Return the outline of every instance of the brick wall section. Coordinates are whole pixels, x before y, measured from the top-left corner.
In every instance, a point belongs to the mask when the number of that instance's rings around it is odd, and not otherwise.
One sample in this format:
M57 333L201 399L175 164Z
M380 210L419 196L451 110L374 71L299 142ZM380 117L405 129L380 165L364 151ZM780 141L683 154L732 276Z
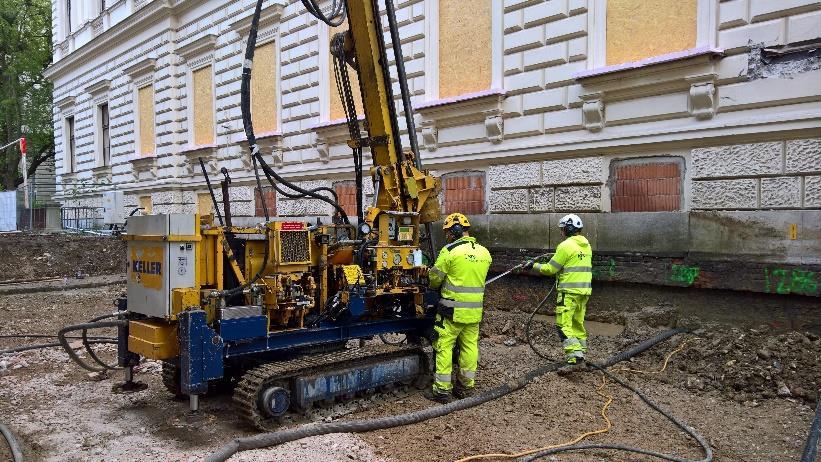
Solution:
M647 255L604 252L595 252L593 260L594 281L607 281L711 289L722 289L786 295L790 294L820 297L819 284L821 280L821 265L795 265L776 263L700 259L683 255ZM508 269L528 258L544 254L544 249L489 248L494 259L491 272L500 272Z
M443 213L448 214L457 212L469 215L486 214L485 199L485 174L482 172L461 172L445 176L442 181L443 187L444 204Z
M356 201L356 186L355 181L343 181L334 183L334 189L339 199L339 203L349 217L355 217L357 212Z
M267 208L269 217L275 217L277 213L276 206L276 192L274 188L270 187L262 187L262 196L261 196L259 188L255 188L255 217L265 217L265 208ZM264 197L265 203L265 207L263 207L263 202L260 198Z
M679 165L675 163L649 163L645 164L623 165L615 166L612 191L611 212L637 212L678 211L681 207L681 173Z

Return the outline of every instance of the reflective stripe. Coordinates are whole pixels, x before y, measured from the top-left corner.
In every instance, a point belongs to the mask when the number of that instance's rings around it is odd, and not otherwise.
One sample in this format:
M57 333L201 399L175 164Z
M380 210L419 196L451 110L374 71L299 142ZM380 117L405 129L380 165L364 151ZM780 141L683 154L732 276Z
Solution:
M577 351L567 352L565 355L566 358L579 358L584 359L584 352L583 352L579 350L575 350Z
M461 376L467 379L475 379L476 375L476 371L473 371L465 369L461 369L460 372Z
M446 273L442 272L442 271L435 267L431 267L430 270L430 272L442 278L444 278L447 276Z
M592 288L592 283L588 282L566 282L562 283L559 283L558 287L559 289L568 288Z
M563 348L567 348L571 346L581 345L579 340L575 338L566 338L563 342Z
M588 349L588 344L587 340L583 339L581 339L580 342L581 345L585 350Z
M460 302L448 299L440 299L440 304L447 307L458 308L479 308L479 309L483 308L483 302Z
M592 272L592 267L582 266L576 266L574 267L569 267L564 269L563 272L568 273L579 273Z
M451 375L449 374L437 374L439 373L433 375L436 382L450 383L451 381Z
M555 268L561 270L563 267L564 266L556 261L557 260L551 259L548 263Z
M478 287L458 286L454 285L448 281L444 285L441 290L448 290L457 293L484 293L484 287Z

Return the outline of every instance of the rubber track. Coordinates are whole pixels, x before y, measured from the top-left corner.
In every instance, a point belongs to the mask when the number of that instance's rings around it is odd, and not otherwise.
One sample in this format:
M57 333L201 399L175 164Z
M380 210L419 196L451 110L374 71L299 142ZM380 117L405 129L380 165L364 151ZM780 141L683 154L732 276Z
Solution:
M241 415L252 425L263 430L270 430L280 425L286 415L295 415L292 409L281 418L268 418L262 415L257 405L257 397L264 387L271 383L297 377L347 368L358 363L373 362L414 353L419 354L425 359L423 370L431 365L432 352L429 347L425 348L415 345L379 345L370 347L357 348L316 355L308 355L290 360L263 364L247 371L242 377L234 392L233 400Z

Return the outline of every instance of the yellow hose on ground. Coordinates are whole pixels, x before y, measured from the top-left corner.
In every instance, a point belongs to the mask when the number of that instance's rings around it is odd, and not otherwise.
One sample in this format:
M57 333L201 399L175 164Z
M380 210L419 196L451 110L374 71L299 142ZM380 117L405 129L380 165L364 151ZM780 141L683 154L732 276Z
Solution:
M606 423L606 427L598 430L587 432L568 442L543 447L512 454L496 453L498 454L481 454L459 459L453 462L468 462L487 459L495 459L508 460L522 457L546 450L573 445L590 436L606 433L612 428L612 424L606 413L607 409L614 399L611 395L607 395L602 392L606 384L606 378L603 373L601 376L602 382L595 390L598 395L608 399L601 410L601 414ZM645 374L658 374L662 373L666 370L673 355L681 351L686 347L687 341L684 341L679 347L672 351L667 355L661 368L656 371L647 371L622 367L614 370Z

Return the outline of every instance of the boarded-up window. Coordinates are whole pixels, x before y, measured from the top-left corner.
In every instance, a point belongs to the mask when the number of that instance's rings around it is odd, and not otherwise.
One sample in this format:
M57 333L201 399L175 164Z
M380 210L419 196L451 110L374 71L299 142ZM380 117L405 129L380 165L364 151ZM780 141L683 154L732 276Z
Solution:
M66 118L65 128L66 132L64 138L66 143L65 150L66 161L65 163L67 172L71 173L76 171L76 150L75 127L75 120L73 116Z
M214 144L215 140L214 117L214 92L211 66L207 66L193 72L192 78L193 86L193 107L194 129L194 145L198 146Z
M262 197L261 197L259 188L255 188L255 217L265 217L265 208L267 207L269 217L273 217L277 215L276 206L276 192L274 188L270 187L263 187L262 191ZM265 206L264 208L262 198L264 196Z
M141 212L145 215L150 215L153 210L153 201L151 196L139 196L139 207L142 208Z
M693 48L696 44L697 22L697 0L608 0L606 10L606 64L611 65L620 64Z
M356 183L353 181L345 181L341 182L334 183L334 189L338 197L340 205L349 217L355 217L357 212L356 189Z
M329 52L329 71L330 77L328 81L331 86L330 90L329 113L329 120L345 119L345 114L338 89L337 82L334 70L334 58ZM351 90L355 105L357 115L363 115L364 113L359 85L358 74L351 66L347 65L348 72ZM338 27L330 28L329 40L331 40L336 33L342 32L348 30L348 25L347 20Z
M613 170L611 208L613 212L642 212L675 211L681 210L681 168L679 163L673 162L654 162L640 163L628 162L620 165L616 164Z
M254 128L257 134L272 132L277 129L276 82L276 52L275 43L271 42L256 48L255 53L253 71L253 77L251 81L251 92L252 120Z
M138 89L138 106L139 128L139 137L140 147L139 154L143 156L149 156L154 154L155 148L155 123L154 100L154 90L152 84Z
M197 213L201 215L208 215L214 212L213 200L210 193L198 193L197 196Z
M439 98L447 98L489 89L492 82L492 29L491 0L439 1Z
M480 172L461 173L449 174L443 178L444 200L444 210L446 214L455 213L457 212L468 215L484 214L486 212L485 203L485 174Z

